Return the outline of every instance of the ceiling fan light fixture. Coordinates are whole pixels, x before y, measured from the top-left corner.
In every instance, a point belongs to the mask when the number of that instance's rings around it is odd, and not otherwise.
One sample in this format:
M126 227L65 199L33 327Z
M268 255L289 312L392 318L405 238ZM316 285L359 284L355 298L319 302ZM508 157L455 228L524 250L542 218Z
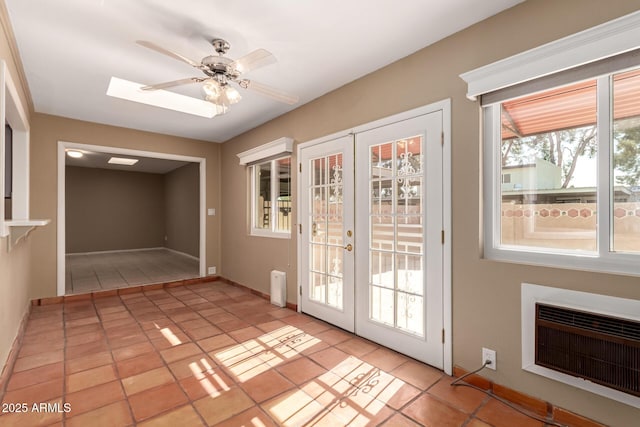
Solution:
M239 92L233 87L227 84L220 84L218 81L210 80L204 84L202 88L205 96L205 100L214 104L216 107L217 114L222 114L226 113L231 105L239 102L242 98Z
M205 100L215 103L220 95L220 88L217 82L213 81L214 80L209 80L204 84L202 88L205 95Z
M224 90L224 94L226 98L229 102L229 104L234 104L240 101L242 98L240 94L234 87L227 85Z

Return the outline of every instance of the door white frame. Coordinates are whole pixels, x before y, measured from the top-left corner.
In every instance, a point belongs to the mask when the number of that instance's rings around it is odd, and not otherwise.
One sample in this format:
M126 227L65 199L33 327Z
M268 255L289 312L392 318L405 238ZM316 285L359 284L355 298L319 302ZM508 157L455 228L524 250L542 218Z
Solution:
M447 99L377 120L302 143L297 145L296 158L300 160L300 150L305 148L344 136L361 132L441 110L443 121L443 163L442 167L443 173L442 185L443 197L443 225L445 237L443 259L443 320L444 336L443 353L444 371L449 375L453 374L452 341L452 287L451 226L452 222L451 211L451 99ZM298 293L297 300L298 311L301 311L300 295L302 280L302 272L300 264L297 265L297 273ZM302 191L300 179L297 179L297 212L301 212ZM302 259L302 246L297 244L297 260Z
M65 181L65 170L66 166L65 155L67 149L94 151L104 153L146 157L195 163L199 163L199 240L199 275L202 277L206 276L206 159L204 158L138 150L106 146L92 145L63 141L58 141L57 164L58 177L57 198L57 296L65 296L66 264L65 260L66 246L66 204Z

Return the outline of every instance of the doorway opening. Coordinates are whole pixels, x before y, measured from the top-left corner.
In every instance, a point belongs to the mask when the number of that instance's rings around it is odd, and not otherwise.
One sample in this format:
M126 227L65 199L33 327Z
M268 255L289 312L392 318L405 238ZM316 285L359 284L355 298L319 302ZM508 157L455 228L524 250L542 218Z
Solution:
M206 192L205 159L201 158L102 146L97 146L58 141L58 202L57 295L66 295L201 277L206 275L205 237L205 196Z

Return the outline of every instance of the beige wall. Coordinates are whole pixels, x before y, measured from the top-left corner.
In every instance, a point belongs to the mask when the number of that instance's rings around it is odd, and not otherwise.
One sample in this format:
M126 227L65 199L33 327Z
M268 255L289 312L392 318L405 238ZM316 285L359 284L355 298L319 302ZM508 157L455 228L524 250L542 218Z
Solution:
M164 175L164 190L165 234L168 238L164 243L165 247L194 256L199 258L199 164L191 163Z
M11 252L7 252L7 238L0 238L0 373L3 368L14 340L17 334L21 321L28 310L31 279L31 263L32 243L29 238L15 247ZM18 69L10 47L11 33L6 23L6 11L2 2L0 8L0 57L6 64L14 82L17 86L19 96L23 105L28 108L27 95L19 77Z
M66 166L65 195L66 217L66 253L78 253L130 249L151 248L164 246L165 220L165 200L164 175L157 174L105 169Z
M33 114L31 141L31 206L32 216L39 218L51 218L52 224L31 234L33 246L33 257L38 261L38 269L33 272L30 297L35 298L56 296L57 206L57 151L58 141L64 141L110 147L121 147L137 150L205 158L206 162L206 207L215 208L219 207L220 187L220 144L206 142L80 121L42 114ZM213 216L206 219L206 257L207 265L220 265L220 247L219 242L220 216Z
M567 269L536 267L490 261L482 258L481 242L481 153L479 105L465 98L466 87L459 74L593 26L636 10L640 6L637 0L530 0L347 85L270 122L222 144L222 174L224 181L222 204L224 227L222 231L222 272L225 277L268 293L268 272L275 267L288 272L288 301L296 303L296 234L289 240L250 237L247 232L247 181L245 168L238 165L237 153L284 136L302 142L446 98L452 99L453 317L453 363L471 371L480 365L482 346L497 350L498 371L482 373L499 383L614 426L635 425L640 417L640 410L525 372L521 369L520 332L520 283L526 282L629 298L640 299L640 279L610 274L597 274Z

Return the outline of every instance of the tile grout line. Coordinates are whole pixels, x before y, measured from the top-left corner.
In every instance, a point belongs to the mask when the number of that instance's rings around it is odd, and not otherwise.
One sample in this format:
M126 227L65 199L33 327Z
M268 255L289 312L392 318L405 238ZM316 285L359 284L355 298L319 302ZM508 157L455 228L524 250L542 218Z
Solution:
M64 345L63 346L63 363L62 367L63 371L63 375L62 388L63 386L62 395L62 401L66 403L67 395L67 371L66 367L67 363L67 337L66 316L66 312L65 307L66 305L63 301L62 308L62 324ZM67 413L63 412L62 417L62 421L63 427L66 423L67 417Z
M117 380L119 384L125 400L132 421L134 426L136 425L136 422L130 402L123 383L117 366L117 362L113 354L113 349L110 340L108 336L107 331L104 327L104 323L101 315L95 307L95 300L93 297L91 300L94 307L97 315L100 321L101 328L104 332L105 337L109 346L109 351L114 367L114 369L118 377ZM132 315L121 296L117 294L117 297L127 312ZM113 402L102 406L104 407L114 403ZM92 411L96 409L95 407Z
M162 355L160 350L156 348L152 341L151 344L154 349L158 354L163 364L169 372L174 379L176 384L187 400L186 406L187 405L191 406L203 425L207 426L208 424L202 415L197 409L194 404L195 403L191 398L186 392L180 383L180 382L174 373L170 368L168 363ZM150 299L145 294L145 298L150 302L155 305L158 309L174 323L179 326L176 322L173 321L160 306ZM174 407L162 412L154 415L146 420L145 421L151 420L164 414L172 411L176 409L176 407ZM208 354L202 349L194 342L203 353ZM171 294L165 289L162 290L168 294ZM142 324L140 326L146 336L146 333L142 327ZM139 321L136 317L136 320L139 324ZM185 405L181 405L180 408Z

